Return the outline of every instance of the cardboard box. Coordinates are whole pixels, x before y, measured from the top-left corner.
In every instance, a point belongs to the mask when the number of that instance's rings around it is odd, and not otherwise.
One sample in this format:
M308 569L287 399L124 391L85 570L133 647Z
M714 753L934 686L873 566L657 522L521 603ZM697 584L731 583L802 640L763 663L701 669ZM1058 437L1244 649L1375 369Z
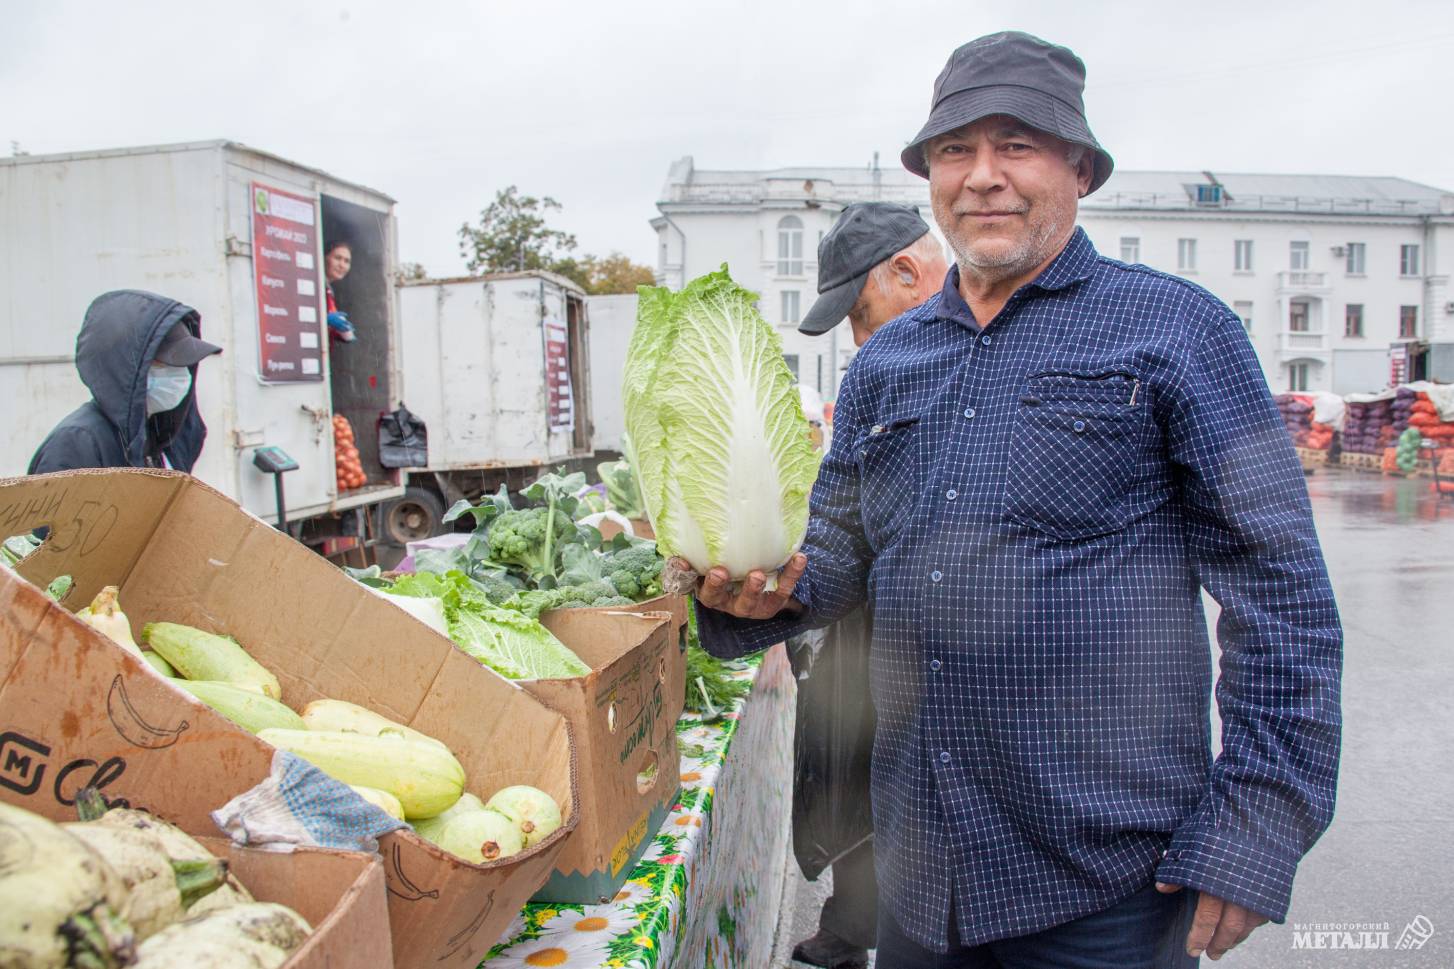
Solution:
M321 969L366 964L383 969L393 965L383 865L377 856L318 848L300 847L290 854L239 847L226 839L201 836L200 840L215 856L229 860L229 869L258 900L286 905L304 917L314 929L308 941L280 969Z
M28 582L0 569L0 785L9 799L41 814L69 806L76 789L94 783L108 799L146 808L193 831L212 830L209 812L266 777L275 750L161 679L140 660L71 615L105 585L115 584L136 633L147 620L170 620L234 636L281 681L284 702L296 708L325 695L358 703L443 740L465 766L469 790L484 797L509 784L532 784L562 803L563 828L526 853L487 865L470 865L403 830L381 839L396 965L475 967L533 892L544 884L581 813L576 793L574 747L567 719L465 655L447 640L199 481L176 472L80 471L0 482L0 533L11 535L47 526L51 535L18 569ZM76 581L62 608L45 597L41 589L61 573Z
M557 861L557 870L534 900L594 904L613 898L665 820L678 794L680 771L675 727L684 707L685 647L685 599L671 595L636 605L633 612L610 609L570 609L550 611L541 617L544 624L594 670L590 677L525 682L525 689L568 717L578 744L578 775L581 800L581 819Z

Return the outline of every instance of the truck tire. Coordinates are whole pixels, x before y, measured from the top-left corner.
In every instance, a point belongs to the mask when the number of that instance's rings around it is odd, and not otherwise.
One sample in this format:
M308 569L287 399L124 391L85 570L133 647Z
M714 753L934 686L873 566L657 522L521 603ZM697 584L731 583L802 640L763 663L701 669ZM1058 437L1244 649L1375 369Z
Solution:
M382 510L382 523L383 537L386 542L402 547L411 542L435 536L441 531L444 508L442 500L432 491L423 487L412 485L407 487L403 496L385 503Z

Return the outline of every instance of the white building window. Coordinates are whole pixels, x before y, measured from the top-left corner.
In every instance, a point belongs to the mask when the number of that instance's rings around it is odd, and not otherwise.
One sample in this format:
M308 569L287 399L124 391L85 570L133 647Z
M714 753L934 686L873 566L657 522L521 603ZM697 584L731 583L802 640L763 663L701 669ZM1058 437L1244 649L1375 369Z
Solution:
M1122 262L1131 264L1140 262L1140 238L1136 236L1121 236L1120 241L1120 258Z
M793 376L795 383L799 381L800 358L798 354L784 354L783 358Z
M1196 271L1196 247L1197 243L1196 239L1182 238L1178 240L1178 261L1177 265L1179 271Z
M1253 322L1253 303L1250 301L1236 301L1233 305L1234 311L1241 320L1246 330L1251 333Z
M803 223L798 217L789 215L782 218L778 224L778 246L777 275L797 276L803 274Z
M1296 240L1289 243L1289 269L1293 271L1306 271L1309 267L1310 242L1303 240Z
M1251 272L1253 268L1253 240L1235 240L1234 269L1238 272Z
M1310 364L1305 362L1299 363L1289 363L1288 368L1288 391L1293 392L1306 392L1309 388L1309 378Z
M1296 333L1311 332L1310 317L1310 307L1308 302L1300 300L1290 302L1288 325L1290 331Z
M1345 337L1360 338L1364 336L1363 325L1363 304L1348 303L1345 307Z
M1418 305L1404 305L1400 307L1399 322L1399 339L1412 339L1418 336Z
M1419 245L1400 245L1400 276L1419 276Z
M1350 275L1364 275L1366 271L1366 247L1365 243L1349 242L1346 247L1346 273Z
M781 322L791 324L797 324L801 322L800 311L800 292L796 290L783 290L781 294Z

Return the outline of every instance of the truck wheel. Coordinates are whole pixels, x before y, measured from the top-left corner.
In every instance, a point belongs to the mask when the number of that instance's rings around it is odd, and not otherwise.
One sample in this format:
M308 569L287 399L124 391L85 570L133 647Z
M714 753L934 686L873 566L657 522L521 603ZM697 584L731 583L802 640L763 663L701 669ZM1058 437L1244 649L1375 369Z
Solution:
M384 537L386 541L399 546L434 536L441 530L444 508L441 499L430 490L417 486L409 486L402 497L385 503L382 513Z

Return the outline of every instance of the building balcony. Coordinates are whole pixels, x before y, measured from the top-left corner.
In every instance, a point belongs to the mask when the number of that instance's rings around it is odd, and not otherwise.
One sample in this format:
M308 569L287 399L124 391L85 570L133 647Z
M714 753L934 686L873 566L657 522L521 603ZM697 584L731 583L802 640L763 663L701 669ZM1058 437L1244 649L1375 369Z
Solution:
M1278 290L1280 294L1296 293L1307 294L1323 294L1332 292L1328 273L1304 270L1288 270L1277 273Z
M1299 358L1326 359L1330 355L1329 336L1325 330L1284 330L1278 334L1277 352L1283 360Z

